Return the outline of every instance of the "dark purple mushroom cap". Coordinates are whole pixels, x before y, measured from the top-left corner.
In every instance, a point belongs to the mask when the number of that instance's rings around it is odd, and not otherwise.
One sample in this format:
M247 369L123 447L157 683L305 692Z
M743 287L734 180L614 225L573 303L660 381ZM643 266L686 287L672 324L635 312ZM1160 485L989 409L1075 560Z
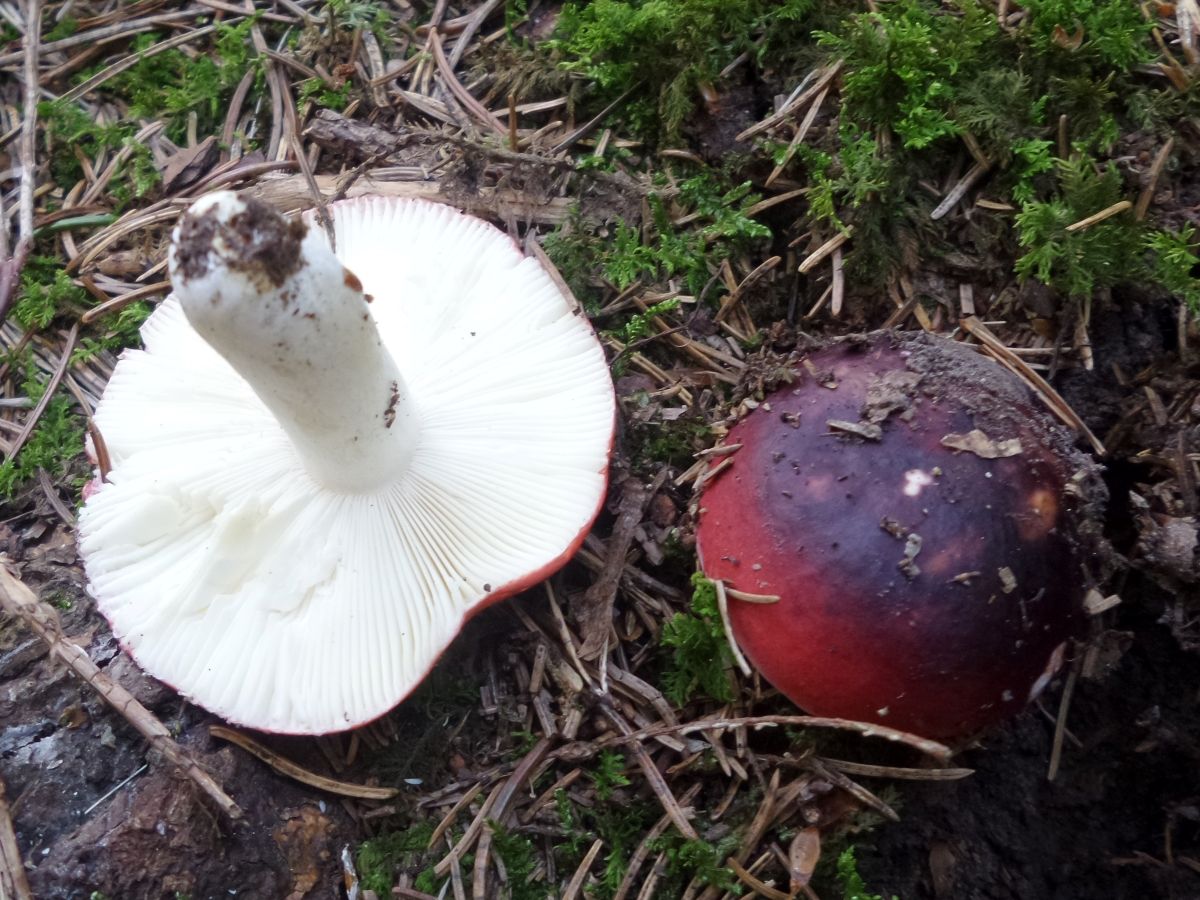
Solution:
M780 597L778 602L729 601L733 634L746 655L782 693L813 714L872 721L942 739L966 735L1021 709L1046 683L1062 661L1067 641L1082 623L1088 547L1081 524L1096 492L1096 467L1081 454L1018 378L959 344L924 336L910 340L879 334L862 341L841 343L810 355L793 383L782 386L732 428L725 444L742 444L730 467L704 488L697 539L705 574L745 593Z

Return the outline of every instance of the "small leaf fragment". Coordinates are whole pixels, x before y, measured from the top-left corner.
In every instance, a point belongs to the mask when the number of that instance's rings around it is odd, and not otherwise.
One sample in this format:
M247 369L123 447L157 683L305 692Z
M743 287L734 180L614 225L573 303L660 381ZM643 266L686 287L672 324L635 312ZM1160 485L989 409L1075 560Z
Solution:
M798 892L808 885L821 855L821 842L819 829L815 827L808 827L797 832L790 844L788 852L788 867L791 880L791 892Z
M984 459L992 459L1009 457L1022 454L1023 448L1018 438L996 441L977 428L965 434L948 433L940 440L943 446L953 449L972 453Z

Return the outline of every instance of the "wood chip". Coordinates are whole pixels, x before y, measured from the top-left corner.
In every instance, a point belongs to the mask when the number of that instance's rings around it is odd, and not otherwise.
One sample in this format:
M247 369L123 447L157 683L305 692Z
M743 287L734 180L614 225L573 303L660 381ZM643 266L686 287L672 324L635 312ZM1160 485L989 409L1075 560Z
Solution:
M1122 601L1120 595L1113 594L1106 597L1092 587L1085 595L1084 604L1088 615L1093 616L1100 615L1118 606Z

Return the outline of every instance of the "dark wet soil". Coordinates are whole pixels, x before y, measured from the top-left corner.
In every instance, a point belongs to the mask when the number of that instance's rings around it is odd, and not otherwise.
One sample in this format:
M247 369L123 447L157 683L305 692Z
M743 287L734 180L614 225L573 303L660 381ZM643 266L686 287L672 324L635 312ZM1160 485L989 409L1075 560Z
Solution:
M1182 651L1168 629L1153 620L1154 590L1131 584L1126 609L1112 624L1125 631L1128 649L1103 681L1079 680L1070 708L1069 729L1079 744L1067 740L1056 781L1046 779L1055 726L1035 709L960 757L959 762L977 772L963 781L905 787L902 793L900 825L880 829L859 846L860 870L873 891L907 900L1008 900L1015 897L1090 900L1097 898L1200 898L1200 658ZM1056 714L1059 692L1047 697L1047 708Z

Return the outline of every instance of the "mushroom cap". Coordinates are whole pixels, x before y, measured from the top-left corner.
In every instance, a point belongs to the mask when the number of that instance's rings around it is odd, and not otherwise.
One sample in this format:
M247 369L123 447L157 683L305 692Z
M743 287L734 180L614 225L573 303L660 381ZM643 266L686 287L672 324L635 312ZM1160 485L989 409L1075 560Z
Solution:
M242 377L194 331L175 296L164 301L141 329L145 349L123 353L95 415L113 466L80 513L80 545L92 593L118 639L145 670L224 719L269 732L322 733L354 727L387 712L416 687L470 615L543 579L566 561L582 541L604 497L614 424L614 396L605 356L586 317L572 307L546 271L496 228L437 203L373 197L330 204L339 261L360 280L385 349L399 362L420 427L410 466L392 483L359 492L331 490L313 480L279 423Z
M1020 709L1041 689L1061 662L1065 643L1081 624L1086 552L1077 527L1083 505L1075 472L1096 472L1016 378L989 361L943 339L903 341L879 334L864 343L836 345L812 354L794 383L781 386L731 429L724 443L742 445L729 468L704 487L697 538L705 574L747 593L781 597L775 604L729 600L731 628L740 647L773 686L810 713L881 723L936 738L962 737ZM869 433L878 428L878 439L859 436L845 424Z

